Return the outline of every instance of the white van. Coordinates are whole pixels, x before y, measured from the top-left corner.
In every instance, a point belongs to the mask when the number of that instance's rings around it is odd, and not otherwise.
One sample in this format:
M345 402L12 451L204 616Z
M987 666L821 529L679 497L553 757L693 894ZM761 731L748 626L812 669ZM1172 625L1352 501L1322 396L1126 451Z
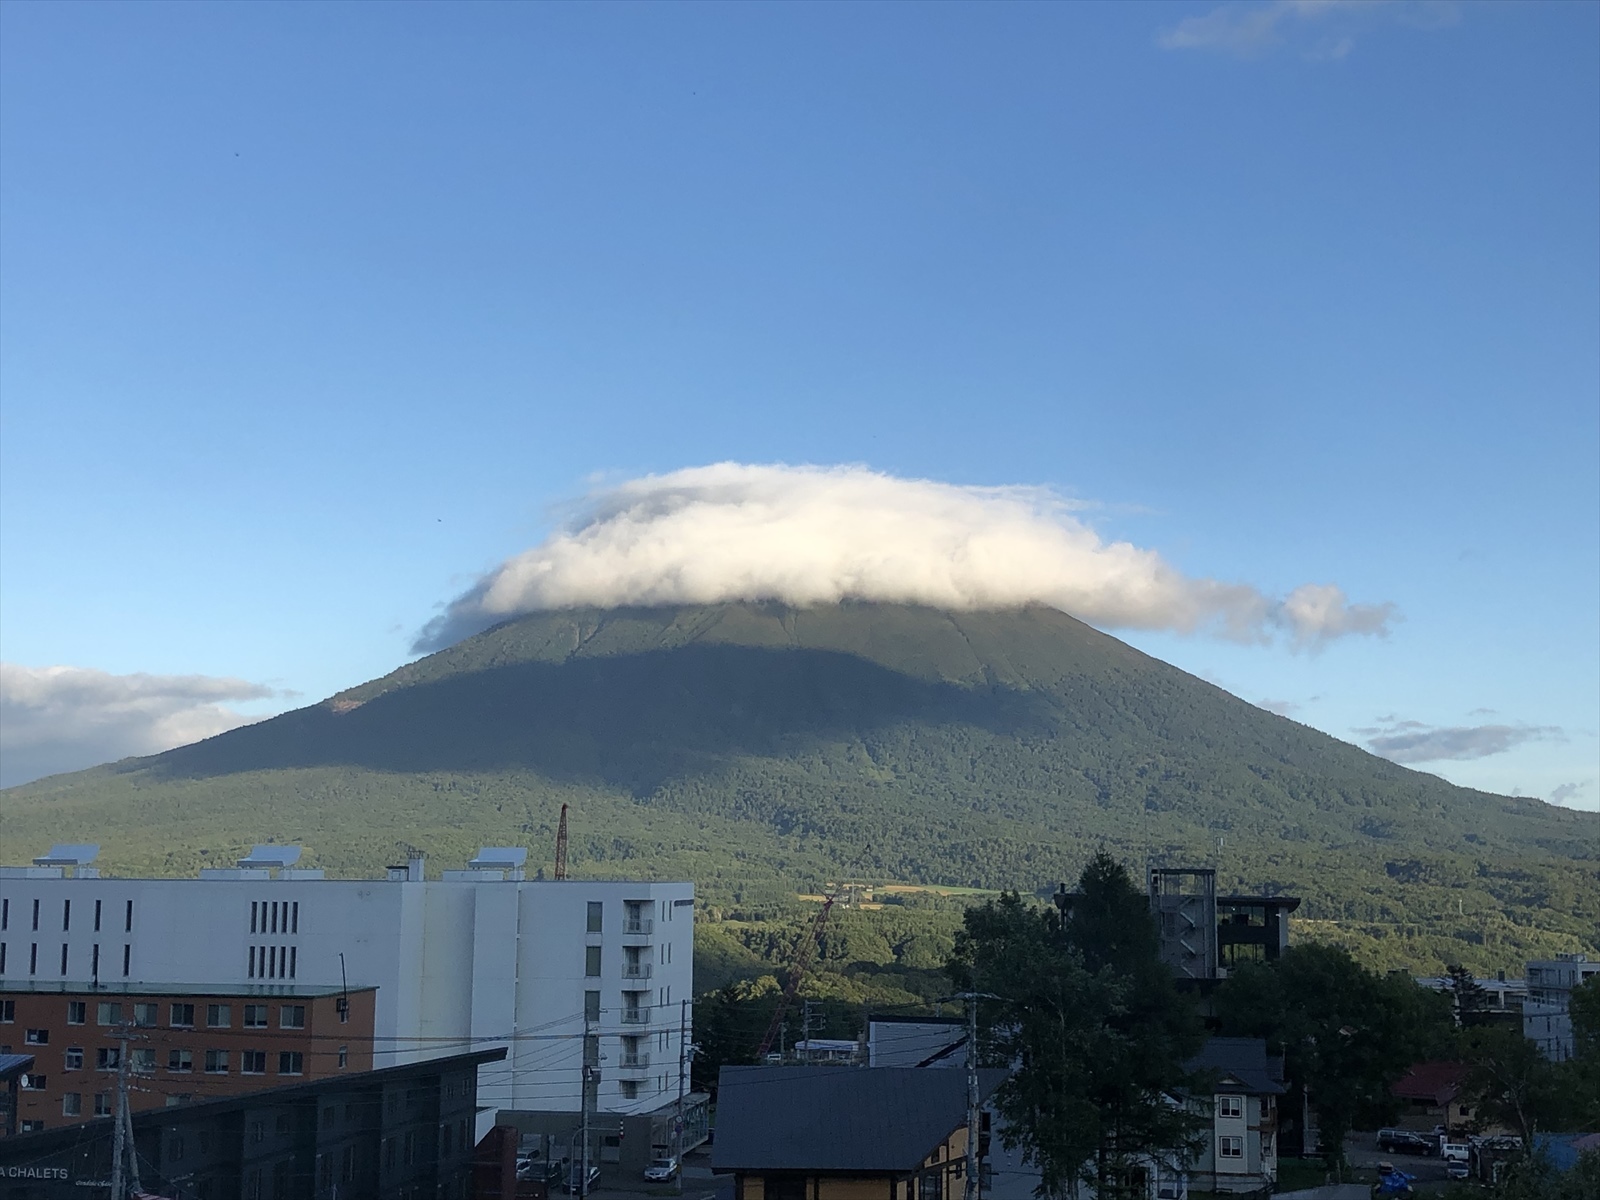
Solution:
M1468 1163L1470 1159L1470 1144L1440 1139L1440 1159L1447 1163Z

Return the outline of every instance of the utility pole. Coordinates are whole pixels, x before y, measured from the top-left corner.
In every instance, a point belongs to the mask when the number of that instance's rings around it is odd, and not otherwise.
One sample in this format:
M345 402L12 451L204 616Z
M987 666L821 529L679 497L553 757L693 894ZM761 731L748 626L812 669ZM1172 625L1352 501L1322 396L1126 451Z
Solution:
M977 1023L978 995L969 993L966 1056L968 1114L964 1200L979 1200L978 1173L979 1167L978 1144L981 1126L980 1097L977 1062Z
M674 1160L677 1165L677 1192L682 1193L683 1167L684 1119L687 1068L690 1060L690 1049L687 1042L687 1014L689 1001L685 999L680 1002L680 1045L677 1102L674 1129Z
M114 1119L111 1200L125 1200L130 1182L133 1191L142 1191L138 1170L137 1151L133 1139L127 1084L129 1035L127 1025L122 1025L117 1031L119 1047ZM131 1168L126 1176L124 1172L125 1158Z
M968 1111L964 1200L980 1200L979 1173L979 1143L981 1131L981 1101L978 1074L978 1000L1002 998L989 993L967 992L948 998L966 1001L968 1006L965 1067L967 1074Z
M589 1184L590 1106L590 1092L591 1072L597 1073L596 1068L591 1066L589 1059L590 1037L590 1019L586 1009L584 1017L582 1060L581 1133L582 1143L579 1187L575 1190L580 1199L587 1196Z

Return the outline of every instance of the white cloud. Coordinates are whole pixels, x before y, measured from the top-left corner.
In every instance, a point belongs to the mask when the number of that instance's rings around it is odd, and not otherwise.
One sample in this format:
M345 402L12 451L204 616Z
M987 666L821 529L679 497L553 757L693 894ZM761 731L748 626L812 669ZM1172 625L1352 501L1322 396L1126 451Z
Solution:
M1383 634L1395 614L1389 605L1351 605L1335 585L1307 584L1280 601L1247 584L1186 576L1149 549L1104 540L1075 514L1083 508L1046 488L961 486L888 476L860 466L823 467L725 463L632 480L591 495L570 526L490 572L422 632L417 649L438 648L505 618L531 611L572 607L695 604L771 599L799 606L854 600L913 603L958 610L1045 604L1100 626L1215 633L1238 641L1264 641L1281 632L1302 648L1348 634Z
M1261 57L1287 45L1294 45L1308 58L1329 60L1343 59L1355 46L1355 31L1384 21L1428 30L1448 26L1459 18L1459 7L1450 0L1266 0L1260 3L1229 2L1160 30L1155 40L1164 49L1215 51L1243 58Z
M1437 727L1413 720L1400 720L1392 717L1380 718L1377 726L1356 729L1357 733L1367 735L1367 747L1375 753L1401 764L1479 759L1507 752L1526 742L1541 740L1563 740L1564 731L1558 727L1496 724L1469 726Z
M32 667L0 662L0 786L9 787L51 774L80 769L134 755L151 754L209 737L254 720L223 706L227 703L267 698L276 694L273 690L244 680L203 676L115 675L99 670L64 666Z

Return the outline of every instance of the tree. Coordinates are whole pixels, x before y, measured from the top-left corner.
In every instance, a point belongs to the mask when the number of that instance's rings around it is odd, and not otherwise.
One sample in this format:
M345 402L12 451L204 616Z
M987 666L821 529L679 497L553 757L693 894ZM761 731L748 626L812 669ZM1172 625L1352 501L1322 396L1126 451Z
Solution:
M1558 1076L1568 1128L1600 1128L1600 976L1592 976L1572 991L1569 1003L1569 1014L1574 1035L1575 1051L1573 1058L1558 1067Z
M1492 1004L1492 998L1487 990L1478 984L1471 972L1459 965L1451 965L1447 969L1454 1005L1456 1021L1464 1028L1483 1023Z
M1538 1128L1549 1127L1560 1108L1560 1089L1555 1067L1520 1030L1499 1026L1482 1026L1464 1031L1462 1038L1462 1055L1471 1068L1462 1090L1474 1103L1478 1123L1510 1127L1522 1138L1524 1147L1531 1147Z
M1078 1181L1092 1181L1103 1199L1140 1193L1134 1177L1143 1157L1186 1147L1198 1121L1172 1099L1193 1082L1184 1064L1198 1050L1204 1035L1193 1006L1175 990L1169 970L1159 961L1155 929L1143 897L1120 865L1102 854L1083 871L1070 916L1022 901L1016 893L968 910L949 970L958 987L1000 997L983 1003L985 1059L1015 1069L994 1099L1004 1122L999 1136L1041 1171L1040 1195L1062 1195Z
M1342 1168L1344 1137L1359 1122L1381 1124L1392 1118L1396 1106L1390 1090L1409 1065L1444 1043L1451 1025L1448 998L1427 993L1404 975L1379 976L1357 964L1343 948L1306 943L1289 949L1275 964L1242 966L1216 991L1216 1010L1225 1034L1265 1037L1272 1052L1285 1054L1286 1071L1295 1090L1308 1095L1318 1114L1321 1153L1332 1171Z

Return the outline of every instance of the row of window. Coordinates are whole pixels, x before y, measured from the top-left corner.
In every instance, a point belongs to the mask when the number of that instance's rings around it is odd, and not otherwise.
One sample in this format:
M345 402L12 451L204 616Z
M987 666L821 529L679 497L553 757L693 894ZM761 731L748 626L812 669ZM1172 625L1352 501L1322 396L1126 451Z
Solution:
M90 977L98 981L101 971L101 945L95 942L91 949ZM40 943L34 942L29 944L29 956L28 975L39 974ZM70 945L62 942L59 957L59 973L63 978L69 974ZM129 977L131 966L131 944L123 944L121 971L123 977ZM8 943L0 942L0 976L8 971Z
M7 931L9 927L11 902L9 898L0 898L0 931ZM72 919L72 900L68 898L62 901L62 931L70 931ZM96 899L94 903L93 929L96 933L102 930L104 911L104 901ZM41 916L41 900L35 898L32 902L31 929L35 932L39 931ZM134 902L130 899L125 902L124 917L124 932L131 932L133 920Z
M646 900L625 900L623 933L628 934L650 934L653 930L653 920L646 915L654 902ZM586 926L588 933L599 933L603 931L604 903L600 901L587 901ZM678 902L662 901L658 903L661 921L672 921Z
M267 1074L269 1051L247 1049L237 1052L240 1074ZM157 1050L146 1047L135 1047L129 1053L129 1069L138 1074L153 1074L157 1069ZM233 1051L212 1049L203 1051L203 1069L206 1074L229 1074ZM191 1049L175 1048L168 1051L166 1069L173 1073L192 1073L194 1069L194 1053ZM278 1051L277 1055L278 1075L303 1075L304 1055L302 1051ZM120 1067L120 1050L114 1047L101 1047L96 1050L95 1070L114 1071ZM85 1054L82 1047L68 1047L64 1055L64 1072L84 1070ZM47 1091L47 1075L39 1073L22 1075L22 1090ZM339 1065L342 1069L348 1062L348 1046L340 1046L338 1055Z
M298 934L299 901L261 901L251 903L250 933Z
M248 977L273 979L280 978L294 979L297 975L298 948L294 946L262 946L250 945L248 952Z
M195 1028L198 1005L187 1002L173 1002L168 1007L169 1026L173 1028ZM128 1006L132 1025L152 1028L159 1023L160 1005L154 1002L135 1002ZM306 1025L306 1006L302 1004L279 1004L278 1027L282 1029L304 1029ZM212 1029L232 1028L232 1005L228 1003L204 1005L205 1027ZM264 1003L242 1005L243 1027L247 1029L269 1028L270 1006ZM125 1006L121 1002L101 1001L96 1004L96 1024L103 1026L117 1026L123 1023ZM67 1025L87 1025L88 1005L86 1001L67 1001ZM24 1041L31 1045L48 1045L49 1029L27 1029ZM15 1023L15 1000L0 1001L0 1023Z

